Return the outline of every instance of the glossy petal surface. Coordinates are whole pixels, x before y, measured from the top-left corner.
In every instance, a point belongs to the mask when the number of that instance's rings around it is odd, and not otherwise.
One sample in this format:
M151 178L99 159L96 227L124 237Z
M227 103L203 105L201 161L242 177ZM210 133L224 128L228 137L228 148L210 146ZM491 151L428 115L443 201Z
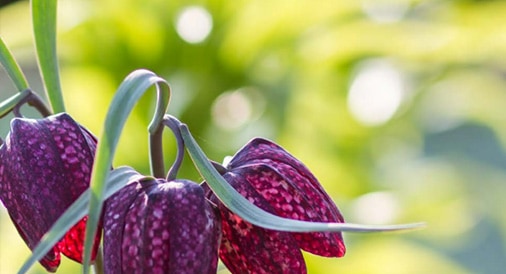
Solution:
M80 126L67 114L60 114L42 119L33 119L15 118L11 123L11 130L5 142L0 148L0 198L7 209L18 231L29 247L33 249L39 241L42 236L59 217L88 186L96 144L96 139L87 131ZM71 229L59 243L40 261L48 271L56 271L60 261L60 252L72 259L81 263L84 234L85 218ZM99 236L94 240L98 248Z
M104 237L104 253L106 273L216 273L218 258L217 250L220 241L221 229L220 223L213 209L204 196L204 190L198 185L190 181L178 180L169 182L149 180L141 182L132 182L110 198L107 202L105 210Z
M333 222L344 222L344 219L336 206L315 177L303 163L298 160L280 146L268 140L260 138L255 138L246 145L233 157L228 166L230 172L247 177L247 181L263 196L274 205L277 200L278 216L301 220L310 221ZM342 257L345 253L345 248L341 233L296 233L294 235L299 243L300 247L306 251L322 256L333 257ZM289 212L295 209L299 212Z
M315 177L303 163L298 160L280 146L268 140L260 138L255 138L246 145L233 157L228 166L230 170L247 165L262 164L268 165L275 169L281 174L289 178L303 191L312 198L317 198L322 204L333 205L330 213L334 218L340 222L344 222L343 218L337 209L332 200ZM323 205L322 210L327 211L328 207Z
M269 212L282 217L299 220L321 222L344 222L342 215L318 181L305 165L275 143L261 138L255 138L236 153L227 166L227 171L223 176L228 183L232 186L242 195L259 207ZM231 212L208 190L207 195L214 203L218 204L222 219L223 237L220 249L220 257L232 273L306 273L306 268L300 249L322 256L333 257L339 257L344 256L345 248L341 233L298 233L278 232L264 229L247 223Z

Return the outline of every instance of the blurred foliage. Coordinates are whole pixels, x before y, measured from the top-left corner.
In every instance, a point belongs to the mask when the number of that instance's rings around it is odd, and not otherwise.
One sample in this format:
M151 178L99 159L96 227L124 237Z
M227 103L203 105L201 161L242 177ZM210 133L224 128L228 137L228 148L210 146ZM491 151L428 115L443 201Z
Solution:
M226 155L231 155L252 136L264 136L275 140L300 159L315 173L350 222L390 223L426 221L429 228L415 233L370 235L345 234L349 253L342 259L319 258L306 253L309 273L501 273L506 267L506 218L501 209L506 207L506 125L506 33L504 29L506 2L461 0L417 1L402 0L320 1L226 1L104 0L61 0L59 8L59 51L64 94L69 113L98 136L110 99L121 80L134 69L147 68L169 80L174 91L169 112L186 122L210 157L219 161ZM390 116L372 125L358 116L350 106L351 91L360 74L375 64L394 72L403 91ZM35 90L42 91L35 65L29 8L25 0L0 9L0 34L16 55ZM128 123L115 160L116 165L127 164L148 173L146 128L153 110L154 93L140 101ZM176 26L181 11L189 5L199 5L210 13L213 23L210 35L200 43L187 43L178 33ZM2 211L0 226L0 273L14 273L29 252ZM2 71L0 75L0 100L16 92ZM173 140L168 133L165 146L167 166L174 157ZM188 160L180 176L200 181ZM64 260L61 273L74 273L76 265ZM9 120L5 117L0 123L3 137L8 130ZM368 89L385 92L381 81ZM368 98L372 110L379 96ZM39 266L31 273L43 273Z

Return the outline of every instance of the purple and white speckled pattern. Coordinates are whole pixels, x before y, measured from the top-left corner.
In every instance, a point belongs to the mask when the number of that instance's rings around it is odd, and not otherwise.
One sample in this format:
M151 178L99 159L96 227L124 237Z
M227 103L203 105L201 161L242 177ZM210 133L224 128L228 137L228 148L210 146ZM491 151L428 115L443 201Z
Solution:
M282 217L300 220L324 222L345 222L336 206L311 172L299 161L279 146L265 139L257 138L252 140L239 151L232 159L227 167L228 171L223 175L226 181L251 202L269 212ZM242 220L226 208L211 192L207 191L208 196L212 202L218 204L222 219L223 237L220 249L220 258L232 273L306 273L305 264L299 249L307 251L321 256L334 257L344 257L345 247L341 233L297 233L277 232L254 226Z
M168 182L163 180L146 180L132 182L107 200L105 208L104 233L104 245L105 273L113 274L120 273L216 273L218 258L218 250L221 234L221 228L219 219L214 210L205 198L204 191L199 185L187 180L177 180Z
M91 171L96 145L96 139L86 130L79 125L67 114L60 114L41 119L14 118L11 123L11 130L4 143L0 148L0 198L7 209L18 231L31 250L34 248L42 236L60 216L79 196L89 185ZM41 260L41 264L49 271L55 272L60 262L60 252L76 261L81 262L86 217L70 230L62 240ZM99 235L94 241L97 248L100 240Z

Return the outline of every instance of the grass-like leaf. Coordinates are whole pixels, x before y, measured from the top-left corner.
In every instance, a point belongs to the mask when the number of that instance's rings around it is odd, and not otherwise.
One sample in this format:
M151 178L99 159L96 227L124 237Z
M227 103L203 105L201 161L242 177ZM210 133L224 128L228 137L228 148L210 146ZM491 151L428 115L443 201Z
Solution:
M30 90L26 89L21 92L17 93L14 95L5 100L0 103L0 118L1 118L11 112L14 107L27 98L31 94Z
M34 35L37 57L46 93L52 109L54 113L65 112L65 108L61 88L57 56L56 43L56 28L57 0L31 0L31 5Z
M307 222L280 217L263 210L250 202L229 185L210 163L207 157L196 142L185 124L181 124L180 128L183 139L188 152L199 172L222 203L233 212L246 221L258 226L265 228L279 231L298 232L332 231L361 232L380 232L410 230L424 227L425 223L418 223L395 225L367 225L343 223Z
M86 231L86 235L83 265L84 265L83 272L88 274L93 240L93 236L95 235L104 199L104 195L105 183L107 179L119 138L128 116L132 110L135 104L150 86L156 85L158 98L154 116L149 126L149 132L153 133L160 127L170 99L170 88L167 82L150 71L144 70L136 70L126 77L118 89L112 101L108 111L103 129L99 140L90 182L91 194Z
M29 258L23 264L18 273L26 273L32 265L42 258L64 235L67 231L86 215L89 203L90 189L88 189L67 209L53 225L49 231L42 237L40 242L35 248ZM120 167L111 171L105 185L104 199L108 198L122 188L129 181L140 179L142 176L131 168L127 167Z
M15 59L12 54L9 50L4 42L0 36L0 62L6 71L11 80L13 81L18 91L22 91L28 89L29 85L25 77Z

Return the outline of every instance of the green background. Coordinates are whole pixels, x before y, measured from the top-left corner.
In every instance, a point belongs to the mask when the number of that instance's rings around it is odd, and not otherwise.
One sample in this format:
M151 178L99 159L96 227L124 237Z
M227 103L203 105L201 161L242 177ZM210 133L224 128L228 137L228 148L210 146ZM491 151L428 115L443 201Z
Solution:
M504 148L506 135L506 1L375 1L371 0L353 1L224 1L108 0L94 1L61 0L58 9L58 47L62 82L67 112L98 136L110 101L122 78L135 69L146 68L168 80L173 91L169 112L187 124L201 146L212 159L220 161L227 155L231 155L255 135L275 140L307 165L321 182L339 207L348 222L381 224L425 221L429 226L425 230L402 234L346 234L347 254L344 258L322 258L306 254L308 273L491 273L502 273L506 267L506 199L506 156ZM36 66L29 6L26 0L0 9L0 35L14 53L34 90L43 94ZM115 159L115 165L130 165L147 174L149 170L146 129L152 115L155 96L153 91L142 99L129 119ZM0 207L0 273L15 273L30 252L15 230L4 209ZM194 45L182 39L177 30L178 19L188 5L203 8L212 17L212 28L208 38ZM12 96L16 91L3 70L0 74L0 100ZM201 181L188 158L179 177ZM174 140L167 131L165 145L167 166L174 157ZM65 259L59 273L77 273L79 266ZM0 120L1 137L6 138L10 116ZM22 109L27 117L39 117L31 109ZM360 116L375 110L372 121ZM352 104L355 95L361 100L357 110ZM38 264L30 273L45 273Z

